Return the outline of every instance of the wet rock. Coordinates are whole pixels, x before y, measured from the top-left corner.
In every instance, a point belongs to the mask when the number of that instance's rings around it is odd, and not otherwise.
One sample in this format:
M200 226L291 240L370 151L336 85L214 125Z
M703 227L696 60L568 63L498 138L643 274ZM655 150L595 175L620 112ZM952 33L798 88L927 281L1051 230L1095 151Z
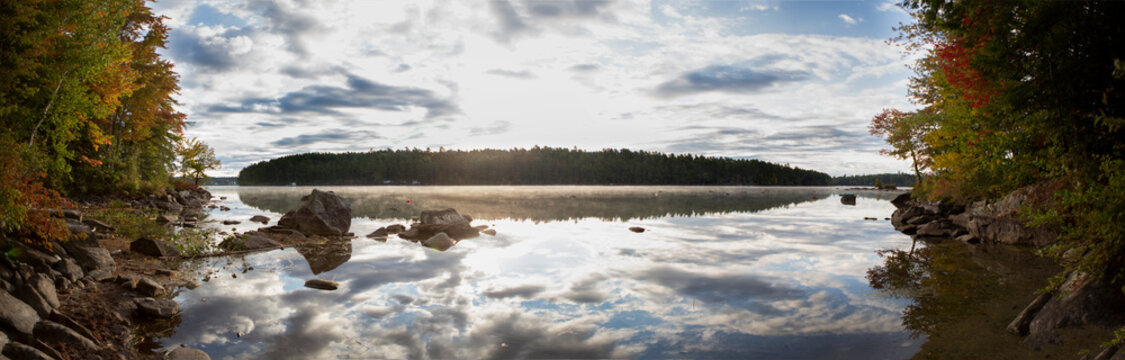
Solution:
M310 288L324 290L335 290L339 288L339 284L333 281L326 280L322 279L311 279L305 282L305 286Z
M2 353L3 355L13 359L40 360L54 360L54 358L35 348L18 342L9 342L3 349Z
M274 240L265 236L256 234L249 234L228 238L220 243L219 247L228 251L244 251L263 250L280 248L281 244Z
M174 349L166 354L166 359L171 360L210 360L209 355L202 351L203 350L181 347Z
M351 209L345 201L332 192L321 191L314 189L310 194L302 198L302 204L300 208L288 212L278 221L278 225L288 228L295 229L305 234L331 236L341 236L348 232L351 222Z
M221 206L220 209L220 211L229 211L232 209L230 208L225 206Z
M178 305L174 300L168 299L162 299L158 300L150 297L138 298L134 299L134 302L137 306L138 311L144 315L160 318L168 318L174 316L178 311Z
M403 232L406 231L406 227L404 225L400 224L393 224L385 227L386 230L388 234L398 234Z
M115 231L115 228L101 221L95 219L91 219L87 218L82 220L82 223L96 230L96 231L109 232Z
M254 222L258 222L263 224L267 224L270 220L270 218L262 215L255 215L249 219L249 221Z
M486 230L482 230L481 233L492 236L496 235L496 230L492 229L484 229Z
M34 325L41 319L34 308L6 292L0 291L0 327L10 329L14 329L25 335L29 336L33 335Z
M1059 343L1063 340L1056 329L1067 327L1097 326L1108 330L1119 328L1121 323L1125 323L1125 297L1120 288L1107 284L1103 279L1093 280L1089 276L1075 272L1070 274L1060 288L1063 293L1063 297L1051 297L1030 323L1028 329L1028 335L1023 342L1033 349L1039 349L1049 343Z
M1007 327L1008 332L1021 337L1027 335L1029 331L1029 327L1031 322L1035 316L1051 298L1053 292L1049 293L1042 293L1026 307L1017 316Z
M366 236L369 237L381 237L385 238L388 234L388 230L384 227L380 227L371 233Z
M448 249L457 243L445 233L439 233L422 242L423 245L440 251L444 251Z
M976 244L980 243L980 239L979 239L975 237L970 234L965 234L954 237L956 240L962 242L970 244Z
M629 230L635 233L642 233L646 231L646 229L642 227L636 226L632 227L630 227Z
M145 277L140 277L136 283L135 289L138 293L147 297L154 297L165 293L165 288L153 279Z
M841 203L845 205L849 205L853 206L856 205L856 195L854 194L842 194L840 199Z
M299 231L292 229L276 226L271 226L258 229L261 231L264 231L269 233L280 234L284 234L288 236L293 237L303 238L307 236Z
M917 236L930 237L946 237L950 235L952 228L941 221L933 221L919 227L916 233Z
M222 223L224 225L236 225L241 223L240 221L234 220L223 220Z
M77 246L68 249L71 255L79 265L88 270L106 270L111 271L115 269L116 264L108 250L100 247Z
M900 231L909 226L908 221L916 217L925 215L925 211L920 207L909 206L911 207L898 208L894 211L891 218L892 226L894 226L896 230Z
M130 250L142 254L154 257L178 257L182 255L179 250L170 244L164 241L146 238L141 238L130 243Z
M864 220L871 221L876 221L879 219L875 217L864 217Z
M63 325L47 320L42 320L35 325L34 330L34 335L36 339L52 344L61 343L70 345L76 348L91 352L98 351L99 347L94 341Z

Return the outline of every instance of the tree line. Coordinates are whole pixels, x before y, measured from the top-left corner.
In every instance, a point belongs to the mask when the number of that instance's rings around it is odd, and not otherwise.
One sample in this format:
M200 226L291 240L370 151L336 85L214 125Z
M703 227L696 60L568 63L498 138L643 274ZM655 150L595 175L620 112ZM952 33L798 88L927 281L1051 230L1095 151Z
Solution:
M292 155L253 164L239 172L239 185L367 185L419 183L429 185L544 185L553 184L680 185L830 185L832 178L824 173L761 161L671 154L623 149L608 149L590 152L576 149L536 147L530 149L433 151L416 149L339 153L311 153Z
M64 196L109 194L135 196L160 192L171 185L173 173L182 172L185 177L198 179L204 170L219 166L208 146L183 136L187 116L175 109L179 78L170 61L163 59L158 50L165 47L169 30L162 17L153 13L144 0L63 0L55 1L0 1L0 102L0 216L0 233L20 235L22 239L63 240L68 234L62 221L50 218L43 209L69 207Z
M886 109L871 120L870 133L883 136L891 146L885 153L912 161L917 179L916 195L961 201L996 200L1017 189L1035 185L1024 213L1030 224L1059 230L1059 242L1046 251L1058 257L1069 271L1078 271L1125 291L1125 134L1125 21L1125 3L1113 1L1086 1L1078 2L904 0L900 5L912 14L917 23L902 26L896 42L919 55L909 93L918 110ZM1120 329L1113 345L1125 344L1125 329Z
M914 185L916 177L912 174L898 173L887 173L885 174L861 175L846 175L833 178L832 185L847 186L875 186L877 182L884 185L895 185L901 187L909 187Z

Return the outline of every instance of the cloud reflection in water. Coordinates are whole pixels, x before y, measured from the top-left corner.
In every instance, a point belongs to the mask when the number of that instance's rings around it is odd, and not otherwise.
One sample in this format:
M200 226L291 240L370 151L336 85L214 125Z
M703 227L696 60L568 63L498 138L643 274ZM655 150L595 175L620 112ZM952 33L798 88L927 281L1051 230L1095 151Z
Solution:
M347 258L334 252L333 268L306 265L305 257L314 252L291 249L250 255L241 260L209 259L198 265L224 267L214 279L177 297L184 312L182 324L161 344L199 347L215 358L603 358L637 357L904 358L916 352L921 341L908 339L899 319L905 301L876 296L863 279L866 269L879 261L873 250L893 246L909 246L909 241L884 222L863 221L863 216L884 216L892 211L890 203L862 197L856 207L842 205L830 189L742 198L759 211L715 210L699 216L621 216L627 224L598 217L542 222L507 219L488 219L500 233L464 241L443 253L394 238L384 244L361 238L352 240ZM304 288L301 284L314 276L341 282L341 289L329 292ZM355 232L388 224L392 221L358 218ZM219 188L213 192L236 201L241 190ZM255 270L230 278L240 262L253 264ZM649 230L640 235L625 229L636 224ZM747 188L768 194L772 188ZM705 197L709 188L693 188Z

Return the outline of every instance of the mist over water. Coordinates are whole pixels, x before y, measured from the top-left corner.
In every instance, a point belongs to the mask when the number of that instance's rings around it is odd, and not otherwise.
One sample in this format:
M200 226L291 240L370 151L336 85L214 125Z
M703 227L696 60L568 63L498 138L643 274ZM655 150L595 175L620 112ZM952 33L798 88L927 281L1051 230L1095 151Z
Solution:
M499 231L497 235L464 240L443 253L392 236L385 244L364 237L232 258L203 259L186 266L201 269L218 267L199 288L178 293L183 314L172 333L155 339L164 347L185 345L202 349L215 358L766 358L816 359L831 358L906 358L918 351L925 338L912 339L902 325L901 312L909 302L872 291L863 274L882 260L874 251L890 247L910 248L910 240L883 221L864 221L864 217L886 218L893 210L889 194L861 196L856 206L841 205L838 188L548 186L540 187L327 187L351 202L354 216L352 231L361 236L381 226L404 222L426 209L454 208ZM232 211L211 213L211 220L241 219L240 231L258 227L245 221L250 215L265 214L275 220L312 189L299 187L210 188L216 196L227 196ZM312 277L341 282L341 289L329 292L302 287ZM630 226L645 227L644 234L627 231Z

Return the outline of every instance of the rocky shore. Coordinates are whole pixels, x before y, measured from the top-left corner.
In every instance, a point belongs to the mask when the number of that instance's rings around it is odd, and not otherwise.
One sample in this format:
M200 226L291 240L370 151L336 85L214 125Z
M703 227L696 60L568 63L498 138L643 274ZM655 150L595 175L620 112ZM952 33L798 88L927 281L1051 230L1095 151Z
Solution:
M900 195L891 202L897 207L890 220L896 230L912 236L915 240L928 242L959 241L973 246L992 243L1041 249L1055 243L1057 237L1054 229L1029 227L1019 210L1025 204L1036 205L1042 192L1035 185L1012 192L997 202L978 202L966 205L946 202L933 202L913 199L909 193ZM1066 275L1066 280L1057 290L1041 294L1025 307L1007 327L1009 333L1023 338L1023 343L1032 349L1040 349L1049 344L1058 344L1064 342L1059 330L1066 328L1101 328L1108 334L1125 324L1125 298L1121 290L1113 287L1103 280L1092 281L1088 274L1072 272ZM1095 360L1112 359L1125 360L1125 351L1120 351L1114 346L1087 357Z

